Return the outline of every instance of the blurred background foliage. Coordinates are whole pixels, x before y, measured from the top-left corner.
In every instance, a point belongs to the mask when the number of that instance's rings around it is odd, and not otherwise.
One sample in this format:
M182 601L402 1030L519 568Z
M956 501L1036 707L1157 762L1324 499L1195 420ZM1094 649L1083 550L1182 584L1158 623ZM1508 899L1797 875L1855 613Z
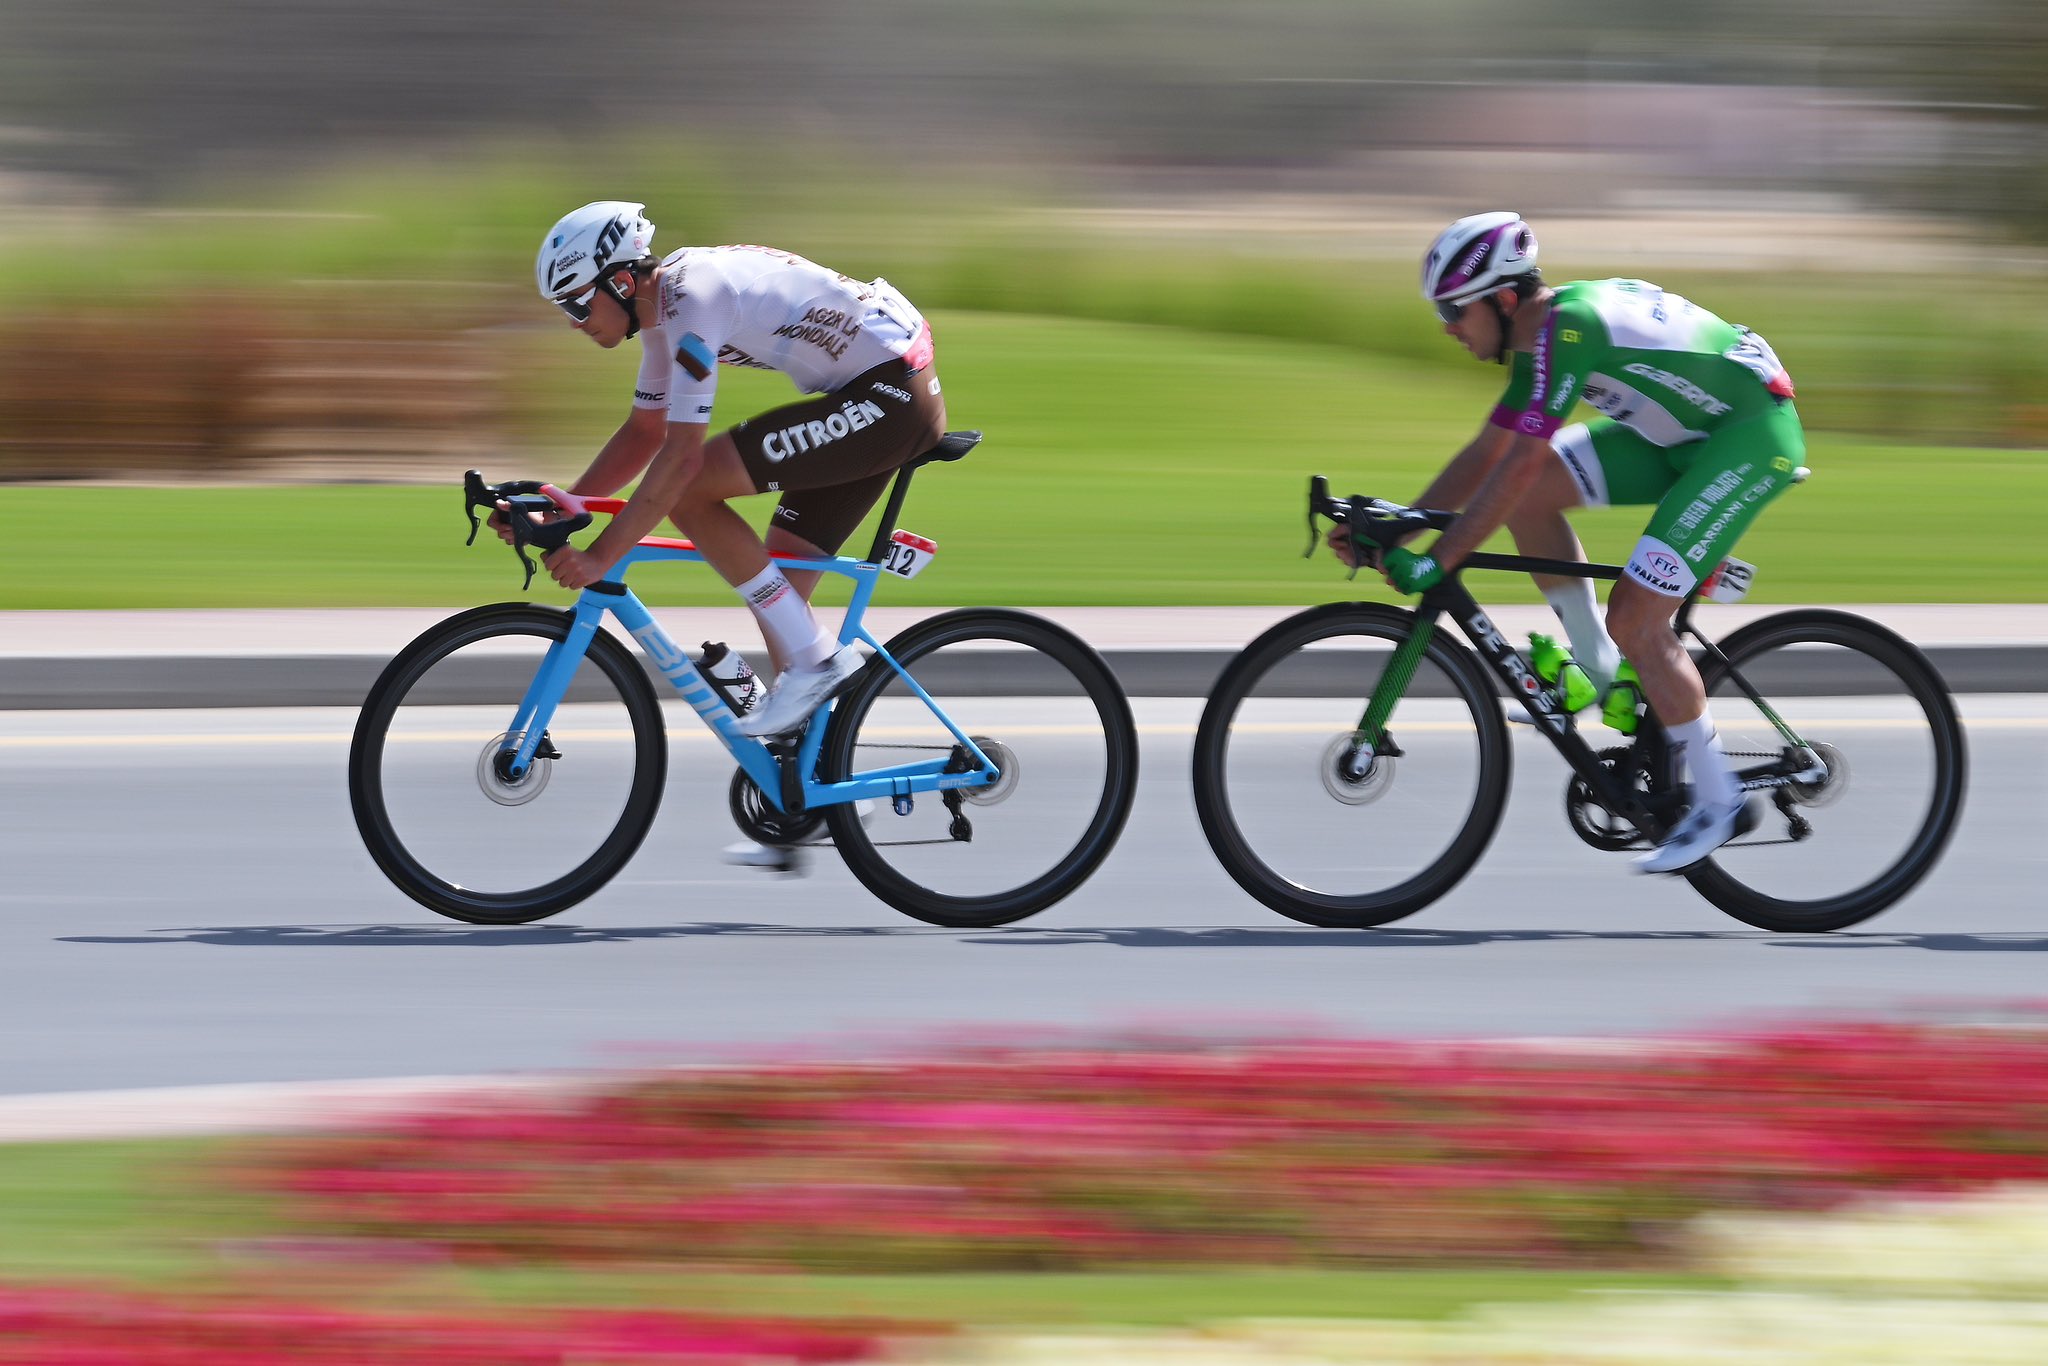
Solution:
M1413 364L1480 382L1413 301L1412 263L1429 234L1454 214L1505 204L1537 218L1552 278L1643 273L1767 334L1793 367L1811 428L1945 443L2047 446L2048 8L2035 1L1716 0L1675 8L1607 0L1454 0L1425 8L1389 0L1096 0L769 0L743 7L619 0L597 12L545 0L159 5L144 0L0 1L0 478L419 478L483 450L589 450L627 380L570 348L527 285L537 235L569 206L599 196L645 199L664 245L767 240L859 275L886 274L928 309L1142 324L1336 347L1400 390ZM1029 355L1029 336L981 328L989 360ZM1246 430L1271 425L1253 395Z

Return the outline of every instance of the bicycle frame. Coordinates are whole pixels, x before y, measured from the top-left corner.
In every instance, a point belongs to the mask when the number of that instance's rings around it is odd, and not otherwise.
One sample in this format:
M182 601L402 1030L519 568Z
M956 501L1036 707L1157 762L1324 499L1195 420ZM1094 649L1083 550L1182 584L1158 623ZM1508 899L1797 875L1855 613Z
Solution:
M1383 742L1385 727L1421 660L1441 616L1448 614L1512 697L1521 701L1543 734L1606 809L1629 822L1653 841L1663 837L1674 800L1638 791L1615 780L1592 747L1582 737L1552 691L1496 627L1461 579L1464 572L1474 568L1618 581L1621 566L1481 552L1471 555L1454 575L1424 594L1415 610L1416 630L1396 651L1360 721L1359 732L1376 750ZM1817 762L1811 750L1689 621L1696 597L1688 594L1674 622L1674 630L1697 641L1780 732L1788 745ZM1782 760L1738 772L1744 790L1770 790L1813 776L1812 764L1788 773ZM1647 740L1661 752L1656 735Z
M622 581L635 564L663 561L704 562L704 554L688 541L648 538L626 554L605 579L586 588L573 606L573 624L565 638L552 644L521 701L508 732L521 738L509 766L512 777L522 776L537 753L550 718L562 700L590 641L608 612L618 620L665 679L720 740L732 757L777 808L788 813L868 798L896 800L927 792L984 786L1000 777L996 766L865 627L862 619L883 569L878 559L774 557L781 568L836 574L853 580L853 592L837 639L865 643L942 724L978 768L961 771L957 754L859 773L841 781L823 782L813 777L828 729L821 711L801 733L794 749L745 735L722 696Z

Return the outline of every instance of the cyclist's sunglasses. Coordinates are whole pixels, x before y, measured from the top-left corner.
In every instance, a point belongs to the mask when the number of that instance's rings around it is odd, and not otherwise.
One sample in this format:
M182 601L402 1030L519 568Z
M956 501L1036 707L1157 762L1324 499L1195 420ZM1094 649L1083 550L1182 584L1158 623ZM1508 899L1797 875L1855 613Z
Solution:
M601 289L631 315L632 303L616 289L608 279L601 279L579 294L556 297L553 301L562 312L577 323L581 324L590 318L595 295Z
M1447 324L1455 324L1461 320L1472 301L1461 303L1441 300L1435 302L1435 308L1440 320Z
M594 285L578 295L557 297L552 302L571 319L579 324L588 320L591 314L593 301L598 287Z

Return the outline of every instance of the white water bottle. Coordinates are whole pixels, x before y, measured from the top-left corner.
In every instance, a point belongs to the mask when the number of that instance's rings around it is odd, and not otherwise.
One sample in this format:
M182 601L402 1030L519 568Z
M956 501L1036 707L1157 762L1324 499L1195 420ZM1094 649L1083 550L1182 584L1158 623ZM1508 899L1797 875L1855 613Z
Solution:
M745 658L722 642L707 642L702 643L703 653L696 662L697 667L718 691L735 715L744 715L756 702L760 690L757 677Z

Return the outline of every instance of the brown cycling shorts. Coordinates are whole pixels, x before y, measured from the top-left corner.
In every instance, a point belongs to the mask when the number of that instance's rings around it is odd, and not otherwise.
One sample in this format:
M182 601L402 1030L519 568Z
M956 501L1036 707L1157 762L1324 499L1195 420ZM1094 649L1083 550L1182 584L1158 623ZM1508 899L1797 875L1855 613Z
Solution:
M894 470L933 447L945 431L946 411L934 365L913 369L900 357L868 370L837 390L773 410L738 424L728 432L757 491L782 493L772 524L829 554L835 553L878 499Z

